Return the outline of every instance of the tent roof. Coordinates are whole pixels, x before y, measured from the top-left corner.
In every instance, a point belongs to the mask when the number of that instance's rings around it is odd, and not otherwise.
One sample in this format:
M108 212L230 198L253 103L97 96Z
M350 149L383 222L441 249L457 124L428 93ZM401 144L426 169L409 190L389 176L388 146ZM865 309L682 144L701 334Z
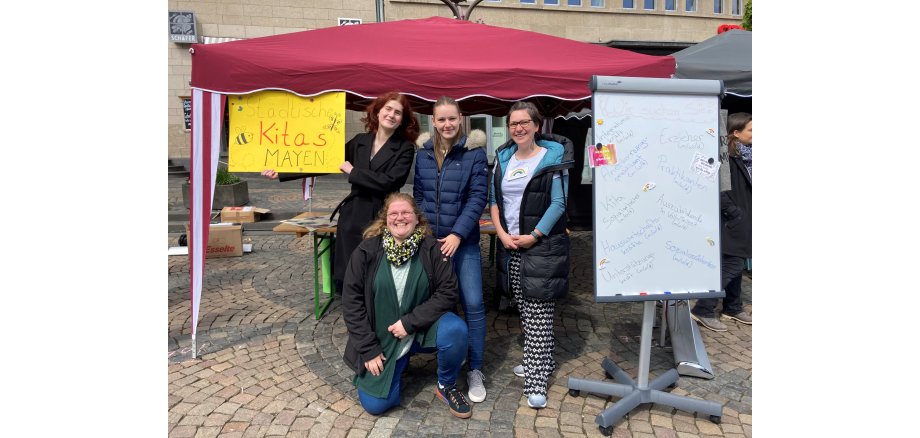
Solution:
M669 77L674 71L674 59L669 56L653 56L536 33L440 17L333 27L210 45L195 44L192 60L192 87L227 94L244 94L267 89L287 90L304 97L330 91L346 91L347 108L361 110L373 98L392 89L411 96L416 111L430 114L430 104L443 94L457 99L466 113L504 115L511 102L523 99L534 101L546 115L563 114L590 106L591 91L588 85L592 75L651 77Z
M735 29L712 37L692 46L672 54L677 61L675 77L680 78L722 80L727 93L745 97L752 97L752 33L748 31Z

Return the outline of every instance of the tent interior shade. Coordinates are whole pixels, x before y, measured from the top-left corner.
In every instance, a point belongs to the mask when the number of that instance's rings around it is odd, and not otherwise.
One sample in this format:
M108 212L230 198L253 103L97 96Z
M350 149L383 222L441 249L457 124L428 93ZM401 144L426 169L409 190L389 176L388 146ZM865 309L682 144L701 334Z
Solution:
M409 96L417 112L430 114L430 104L444 94L457 99L466 113L504 115L512 102L524 99L534 102L548 116L564 114L590 107L591 92L588 85L592 75L650 77L669 77L674 73L675 61L671 56L653 56L531 32L441 17L333 27L209 45L193 45L191 87L223 94L245 94L268 89L285 90L305 97L331 91L346 91L346 108L361 111L371 99L394 89Z

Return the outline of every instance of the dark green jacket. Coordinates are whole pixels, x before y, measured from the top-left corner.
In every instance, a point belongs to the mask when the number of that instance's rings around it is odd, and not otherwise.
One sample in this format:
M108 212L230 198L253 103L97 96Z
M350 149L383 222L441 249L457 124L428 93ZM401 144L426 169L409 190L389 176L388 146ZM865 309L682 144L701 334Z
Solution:
M380 236L363 240L352 254L346 270L343 294L343 316L348 332L348 338L343 358L346 364L359 375L363 375L366 370L364 366L365 362L383 353L374 330L375 325L374 284L376 274L384 252ZM429 287L429 298L400 318L407 332L411 335L434 324L444 313L455 310L459 298L458 285L453 269L451 259L440 253L440 245L432 236L427 236L420 244L418 253L428 279Z

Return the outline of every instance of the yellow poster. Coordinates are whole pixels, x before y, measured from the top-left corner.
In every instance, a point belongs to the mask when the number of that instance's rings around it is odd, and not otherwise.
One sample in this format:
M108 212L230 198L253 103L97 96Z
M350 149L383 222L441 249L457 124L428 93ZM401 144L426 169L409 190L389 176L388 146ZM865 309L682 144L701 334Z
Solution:
M309 173L339 173L339 167L344 160L345 130L345 92L332 92L310 97L302 97L285 91L265 91L246 95L228 96L229 124L229 172L260 172L267 169L273 169L278 172Z

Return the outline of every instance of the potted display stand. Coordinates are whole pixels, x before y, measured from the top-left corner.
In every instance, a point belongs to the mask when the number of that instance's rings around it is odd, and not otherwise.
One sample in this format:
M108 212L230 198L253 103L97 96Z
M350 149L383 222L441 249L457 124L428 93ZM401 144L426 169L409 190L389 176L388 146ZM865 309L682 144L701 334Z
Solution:
M237 176L232 174L225 168L219 166L216 177L214 195L212 206L212 210L219 210L225 207L232 206L243 206L249 203L248 186L248 182L242 180ZM190 184L188 180L182 186L183 202L186 208L191 208L190 203Z

